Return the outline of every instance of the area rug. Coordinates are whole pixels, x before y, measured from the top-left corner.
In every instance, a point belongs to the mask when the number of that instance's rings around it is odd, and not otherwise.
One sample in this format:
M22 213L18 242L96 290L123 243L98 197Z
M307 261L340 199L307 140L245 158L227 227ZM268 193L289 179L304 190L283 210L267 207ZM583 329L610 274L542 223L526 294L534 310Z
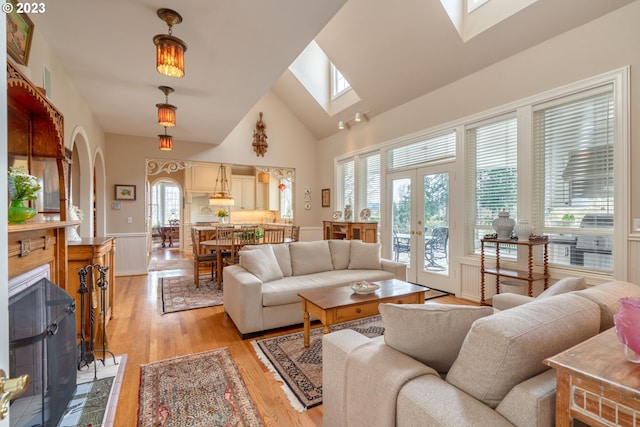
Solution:
M150 262L148 267L148 271L160 271L180 269L193 270L193 264L187 259L178 259L170 260L154 259L152 258Z
M222 348L209 351L165 360L140 366L140 382L137 427L187 427L235 426L240 427L263 426L263 423L249 394L245 384L227 348Z
M322 403L322 327L311 329L309 348L305 348L303 341L303 331L280 336L252 341L253 346L258 357L273 374L275 379L284 383L282 388L294 408L300 412ZM384 334L381 317L375 316L354 321L333 325L330 330L352 329L371 338Z
M109 427L114 425L117 404L126 366L127 355L116 356L115 361L110 357L106 358L104 364L99 361L95 372L92 364L78 372L77 388L57 427L74 427L78 426Z
M158 299L158 308L161 313L175 312L206 307L223 305L223 294L222 290L218 290L217 282L212 280L210 275L204 275L200 277L198 289L195 286L193 276L179 276L163 277L159 278Z

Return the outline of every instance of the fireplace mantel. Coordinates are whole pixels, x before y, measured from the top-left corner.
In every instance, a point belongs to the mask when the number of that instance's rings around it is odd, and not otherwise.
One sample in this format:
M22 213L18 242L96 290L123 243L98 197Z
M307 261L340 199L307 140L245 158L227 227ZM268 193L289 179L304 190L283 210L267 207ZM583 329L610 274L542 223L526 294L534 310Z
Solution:
M8 276L11 278L45 264L50 266L51 276L50 280L67 291L68 275L67 271L68 251L66 236L66 226L78 224L79 221L36 221L21 225L8 225Z

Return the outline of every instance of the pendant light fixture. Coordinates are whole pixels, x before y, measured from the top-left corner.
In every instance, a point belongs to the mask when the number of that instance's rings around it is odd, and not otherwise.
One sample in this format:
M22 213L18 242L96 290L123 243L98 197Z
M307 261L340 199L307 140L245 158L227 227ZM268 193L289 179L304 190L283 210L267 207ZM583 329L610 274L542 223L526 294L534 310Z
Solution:
M225 166L221 164L219 167L217 176L214 188L214 194L210 197L209 201L209 205L228 206L234 206L234 200L230 193L229 182L227 178Z
M182 19L181 15L170 9L162 8L157 10L157 14L160 19L166 22L169 28L168 34L164 34L156 35L153 39L156 49L156 67L158 72L169 77L183 77L185 73L184 68L184 54L187 49L187 44L180 39L172 35L172 29L173 25L181 23Z
M165 128L165 132L164 134L160 134L158 135L159 139L159 149L163 151L171 151L173 148L173 144L172 137L171 135L167 135L166 126Z
M165 95L165 103L156 104L157 109L158 113L158 125L165 127L169 127L176 126L176 113L177 107L174 106L168 103L168 95L174 91L174 89L170 87L166 86L160 86L158 87Z

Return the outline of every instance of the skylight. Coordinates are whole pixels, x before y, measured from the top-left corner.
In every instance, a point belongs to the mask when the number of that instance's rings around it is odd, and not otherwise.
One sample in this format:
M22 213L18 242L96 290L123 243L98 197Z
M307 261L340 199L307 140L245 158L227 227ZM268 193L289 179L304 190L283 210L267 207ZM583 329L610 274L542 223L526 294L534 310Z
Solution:
M351 85L349 83L342 74L332 62L331 65L331 72L332 80L331 84L332 94L332 100L338 97L347 91L351 89Z

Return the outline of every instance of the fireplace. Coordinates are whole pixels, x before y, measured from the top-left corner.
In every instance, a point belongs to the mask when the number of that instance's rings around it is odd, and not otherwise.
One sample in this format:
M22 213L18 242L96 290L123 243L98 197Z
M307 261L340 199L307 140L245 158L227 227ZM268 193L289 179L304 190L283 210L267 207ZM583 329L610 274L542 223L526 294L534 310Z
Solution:
M25 374L30 375L30 384L26 392L11 403L10 422L11 427L35 426L53 427L57 425L74 393L76 386L76 368L77 356L75 302L69 294L49 280L49 266L46 265L11 279L9 283L9 304L10 378Z

